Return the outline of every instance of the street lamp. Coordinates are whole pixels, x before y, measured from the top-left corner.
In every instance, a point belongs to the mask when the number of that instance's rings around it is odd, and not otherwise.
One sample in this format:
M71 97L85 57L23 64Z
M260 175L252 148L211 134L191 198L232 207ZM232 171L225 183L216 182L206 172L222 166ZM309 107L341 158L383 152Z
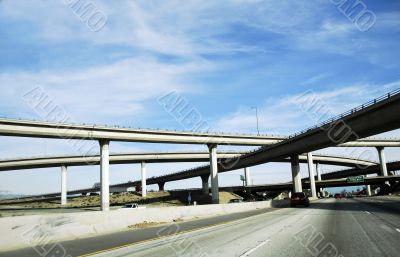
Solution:
M257 132L258 134L256 135L260 136L259 130L259 126L258 113L258 108L256 107L251 107L251 109L255 109L256 113L257 127Z

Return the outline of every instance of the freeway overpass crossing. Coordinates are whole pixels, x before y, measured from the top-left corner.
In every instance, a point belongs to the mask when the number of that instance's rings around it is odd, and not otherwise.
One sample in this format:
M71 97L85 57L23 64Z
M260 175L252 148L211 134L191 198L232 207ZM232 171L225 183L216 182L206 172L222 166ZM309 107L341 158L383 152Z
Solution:
M30 137L44 138L84 140L111 141L137 142L158 143L195 144L204 144L230 145L255 146L272 145L287 139L285 136L267 136L221 133L183 132L175 131L144 129L139 129L82 124L69 124L27 120L21 120L0 118L0 135L5 136ZM356 141L337 144L340 147L400 147L400 140L396 139L360 139Z
M78 156L66 156L54 156L38 157L11 159L6 159L0 160L0 171L17 170L58 167L64 165L69 167L74 166L100 165L100 155ZM109 164L129 164L146 162L147 163L182 162L207 162L209 159L209 154L206 152L149 152L145 153L120 153L110 154ZM342 156L327 155L321 154L314 155L315 163L331 165L354 167L361 167L375 165L378 163L372 161ZM226 151L228 152L218 152L217 157L221 162L231 159L239 158L244 152ZM299 158L301 163L307 163L307 155L300 155ZM290 158L282 158L284 159L275 160L272 162L290 162Z
M195 171L206 175L210 171L211 177L213 201L218 203L218 172L223 171L228 171L252 166L272 161L281 158L291 157L292 175L294 183L293 191L297 192L302 191L301 180L299 170L299 155L303 153L308 153L309 177L314 181L314 174L312 156L310 152L321 149L345 143L354 141L360 138L367 137L400 128L400 117L392 114L400 110L400 90L371 101L365 104L313 127L300 132L276 144L269 146L264 146L256 150L244 155L238 160L232 160L225 163L218 163L216 159L216 145L210 145L210 165L199 168ZM386 162L384 155L383 148L379 147L380 164L383 175L387 176ZM316 188L312 180L312 194L316 197Z
M67 168L71 166L98 165L100 160L100 156L94 155L85 157L79 156L63 156L43 157L16 159L0 160L0 171L43 168L57 167L61 167L62 174ZM123 164L140 163L144 162L149 163L180 162L204 162L208 160L208 153L204 152L158 152L148 153L132 153L110 154L110 164ZM317 154L313 156L316 164L323 164L339 166L358 167L365 167L378 164L376 162L359 159L354 159L349 157ZM169 175L146 179L146 184L158 184L161 190L162 190ZM236 158L243 152L234 152L218 152L218 158L221 162L229 158ZM110 189L117 189L125 188L125 190L129 187L141 185L142 180L134 182L129 182L125 184L117 185L111 185ZM63 195L65 199L67 192L67 188L63 187L64 192L47 194L38 196L47 196ZM307 155L299 155L300 162L307 163ZM86 189L82 189L77 193L88 192L92 192L91 187ZM289 157L281 160L277 160L274 162L290 162ZM189 173L192 178L200 175L194 173ZM202 190L208 195L208 187ZM62 185L67 184L63 180ZM73 190L72 192L77 192L77 190ZM62 179L66 179L65 175ZM247 180L251 180L248 176Z
M400 181L400 176L391 176L387 177L383 176L378 176L374 177L365 177L363 182L355 182L349 183L346 178L341 178L329 179L315 182L316 186L323 188L332 187L343 187L363 185L370 185L383 183L387 181ZM260 185L241 187L240 186L236 187L226 187L225 190L229 189L234 191L246 189L252 192L263 191L279 191L290 190L294 187L292 182L287 183L280 183L276 184ZM302 185L307 188L311 186L309 181L302 181Z
M165 143L208 144L210 165L196 170L203 174L210 174L211 178L213 202L218 203L218 172L233 170L252 166L268 162L285 159L289 157L292 165L292 175L294 183L294 191L302 191L302 186L299 171L300 155L306 152L313 195L316 194L314 179L313 160L312 151L334 146L351 146L360 139L396 129L400 127L400 117L394 115L400 108L400 91L397 90L320 124L291 136L283 138L263 136L249 136L218 134L162 131L102 127L86 125L60 124L41 122L23 121L0 119L0 135L30 137L93 140L98 140L100 144L100 162L102 210L109 210L109 166L110 162L109 141L119 141ZM223 162L218 162L217 148L219 144L244 145L262 145L262 147L233 159L227 159ZM380 159L380 164L383 175L387 176L386 163L382 144L378 148ZM62 177L66 177L66 169L63 165ZM146 178L142 175L142 184L146 184ZM142 161L142 173L146 171ZM368 146L364 141L362 146Z

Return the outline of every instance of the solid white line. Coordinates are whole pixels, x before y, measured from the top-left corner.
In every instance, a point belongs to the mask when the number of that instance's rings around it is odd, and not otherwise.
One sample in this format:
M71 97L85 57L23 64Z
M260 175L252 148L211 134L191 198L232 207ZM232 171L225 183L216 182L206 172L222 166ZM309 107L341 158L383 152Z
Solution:
M400 229L396 228L396 231L399 232L400 232Z
M266 240L261 243L254 248L248 251L241 255L239 256L242 257L248 256L259 248L266 244L266 243L270 241L269 239L267 240Z

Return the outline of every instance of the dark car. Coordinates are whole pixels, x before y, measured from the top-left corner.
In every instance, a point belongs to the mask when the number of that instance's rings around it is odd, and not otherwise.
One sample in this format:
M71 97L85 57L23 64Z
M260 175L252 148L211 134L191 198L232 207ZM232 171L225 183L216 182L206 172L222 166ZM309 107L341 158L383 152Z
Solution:
M336 199L341 199L342 198L341 194L337 193L334 195L335 200Z
M240 199L232 199L228 202L231 203L240 203L243 201Z
M305 194L306 193L299 192L297 193L293 193L290 200L290 206L293 207L297 206L298 205L302 205L307 207L310 206L310 202L308 198Z

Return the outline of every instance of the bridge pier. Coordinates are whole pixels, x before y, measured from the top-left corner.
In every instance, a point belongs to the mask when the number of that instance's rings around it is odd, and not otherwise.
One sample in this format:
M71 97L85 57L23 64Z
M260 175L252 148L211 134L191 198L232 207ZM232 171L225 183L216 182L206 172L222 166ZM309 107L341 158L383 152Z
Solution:
M315 183L314 171L313 162L313 157L311 152L309 152L308 154L307 152L308 169L309 173L310 187L312 195L313 198L317 198L316 188Z
M245 185L247 186L251 186L252 184L251 176L250 172L250 168L249 167L245 167L247 168L244 168L245 178Z
M318 163L316 163L316 167L317 179L319 182L322 181L321 177L321 173L320 164Z
M210 160L210 167L211 185L212 203L217 204L219 204L219 191L218 174L217 145L215 144L208 144Z
M66 205L67 203L67 166L65 165L61 165L61 205Z
M101 140L103 141L99 141L100 147L100 170L101 174L100 178L101 186L101 211L109 211L109 141L107 140Z
M293 193L300 192L302 192L302 186L300 172L299 156L297 155L293 155L290 157L291 161L292 176L293 184Z
M322 181L321 174L320 164L318 163L316 163L316 167L317 179L318 182ZM321 187L319 187L319 190L318 190L321 197L323 197L323 193L324 189Z
M371 196L372 194L371 193L371 189L370 185L366 185L367 196Z
M380 167L381 172L381 176L388 176L387 166L386 164L386 160L385 156L384 147L379 147L375 148L377 149L379 157ZM385 184L389 184L386 180Z
M206 195L210 194L209 193L209 186L208 182L210 175L208 174L209 175L205 175L201 176L202 184L202 193Z
M142 161L141 164L141 183L142 193L142 197L146 197L147 195L147 190L146 173L146 165L144 161Z
M160 182L158 183L159 191L164 191L165 182Z

